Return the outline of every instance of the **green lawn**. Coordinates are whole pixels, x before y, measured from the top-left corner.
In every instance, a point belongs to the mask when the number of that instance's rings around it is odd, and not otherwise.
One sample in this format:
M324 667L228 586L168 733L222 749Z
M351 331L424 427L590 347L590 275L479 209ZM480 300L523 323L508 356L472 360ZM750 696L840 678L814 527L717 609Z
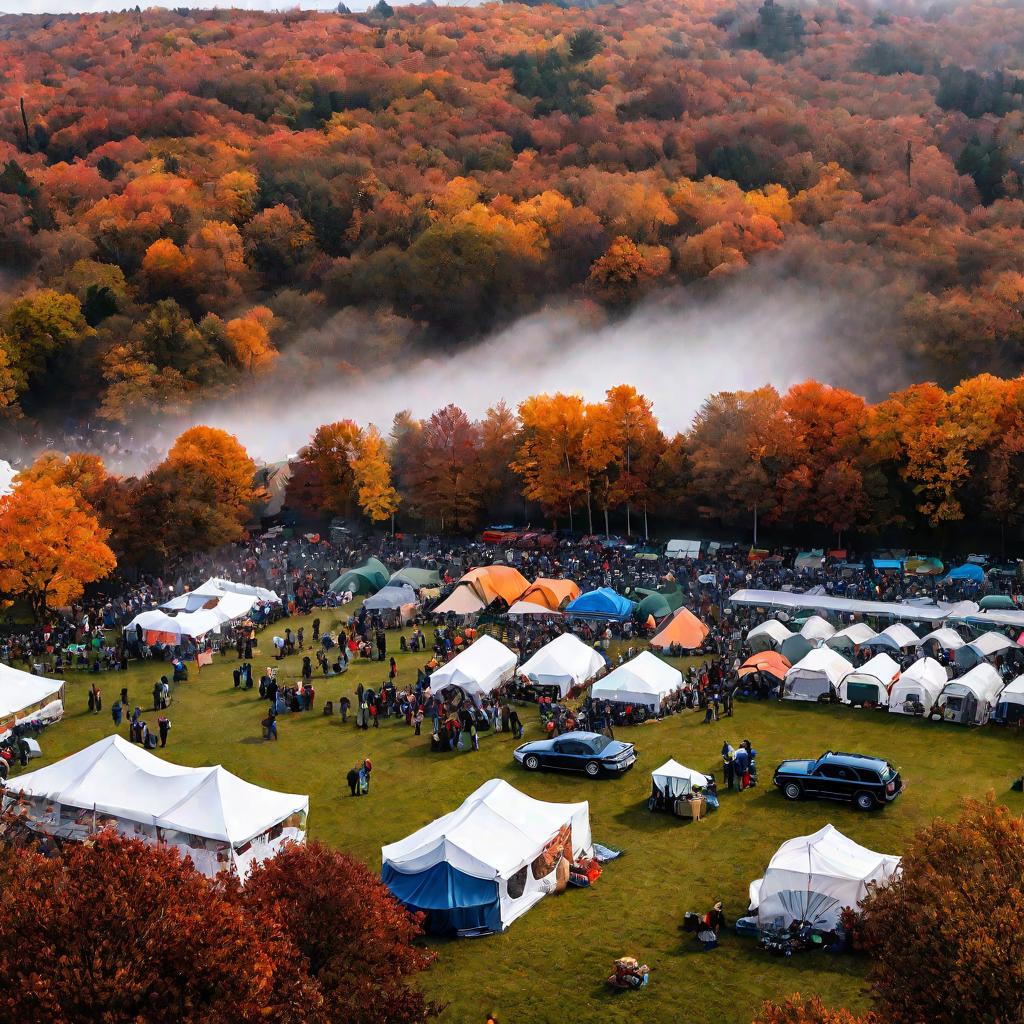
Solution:
M992 791L1020 812L1024 801L1008 787L1024 766L1020 736L994 727L975 730L850 709L768 703L737 704L734 717L706 726L695 712L617 733L637 742L640 764L623 779L590 781L582 777L526 774L511 759L511 736L483 737L479 753L431 755L428 734L416 739L401 721L365 733L317 712L280 718L278 744L260 739L264 707L256 691L235 691L230 677L236 656L231 652L175 690L168 758L191 765L220 764L257 784L311 795L310 835L353 853L378 871L381 845L398 839L454 807L483 780L501 776L532 796L557 801L590 800L593 837L628 852L608 867L595 887L545 899L501 936L438 943L439 962L422 980L430 994L447 1001L446 1023L481 1022L492 1008L504 1024L611 1022L747 1022L761 1001L797 991L863 1009L862 967L855 958L812 955L787 961L770 957L728 931L720 949L704 956L679 929L685 910L703 911L721 897L730 922L746 909L747 887L782 841L831 822L852 838L880 851L899 853L912 832L938 814L955 815L962 797ZM892 808L865 816L844 805L810 802L789 805L769 784L773 767L783 757L812 756L829 747L883 755L902 768L908 791ZM749 737L759 752L762 787L744 794L723 794L721 810L699 824L647 812L650 770L670 756L694 768L717 771L723 738L735 743ZM127 681L132 702L151 707L150 690L162 667L149 665L99 677L105 708L99 717L86 711L88 675L69 675L66 719L42 736L46 764L111 732L110 702ZM611 993L603 983L616 956L631 954L653 966L651 985L640 993ZM342 679L317 681L317 705L383 679L380 665L356 665ZM363 755L375 762L370 798L351 800L343 776ZM417 656L399 654L400 682L414 678ZM268 661L269 635L253 662L256 676ZM528 708L526 739L540 735L537 716ZM298 655L281 664L282 682L301 665ZM334 613L319 613L328 628Z

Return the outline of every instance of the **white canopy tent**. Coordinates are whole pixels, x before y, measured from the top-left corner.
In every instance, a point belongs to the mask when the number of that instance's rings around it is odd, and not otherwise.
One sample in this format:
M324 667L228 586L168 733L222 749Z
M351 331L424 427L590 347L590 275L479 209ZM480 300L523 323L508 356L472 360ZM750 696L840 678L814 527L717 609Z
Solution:
M936 605L919 605L908 603L870 601L835 597L825 594L800 594L781 591L742 589L733 593L729 599L732 604L765 608L780 608L788 610L804 609L828 611L846 615L869 615L908 621L940 623L949 615L948 610Z
M831 637L836 631L834 627L826 620L820 616L816 615L811 615L805 622L800 631L800 635L812 643L818 641L824 641Z
M995 631L988 631L956 651L956 658L958 665L969 667L1008 650L1019 649L1020 645L1003 634Z
M873 629L864 622L856 622L838 631L826 640L827 646L837 649L845 649L850 650L856 647L866 645L877 635Z
M243 878L253 865L275 855L286 841L305 841L305 824L309 803L308 796L275 792L252 785L218 766L193 768L172 764L115 735L100 740L73 755L12 781L3 796L3 806L25 811L29 828L66 839L83 840L102 827L111 826L127 836L174 847L191 858L197 869L211 877L222 870L234 870Z
M889 712L913 714L915 705L920 705L922 714L927 714L935 704L948 680L946 670L940 663L929 657L921 657L904 671L889 693Z
M513 678L518 658L516 654L497 640L485 634L481 636L446 664L435 670L429 679L433 695L439 695L449 688L459 688L477 703L501 684Z
M884 706L889 704L891 687L900 679L900 666L886 653L878 653L862 666L855 668L844 677L838 689L839 699L845 703L862 705L868 703Z
M536 684L543 686L557 686L561 697L565 697L572 688L583 686L606 668L604 657L573 634L564 633L540 649L519 668L517 674L526 677Z
M838 690L843 679L853 668L852 664L836 651L826 646L814 649L787 671L783 687L783 699L806 701L816 701L830 696L833 690Z
M232 581L224 578L212 577L199 587L195 588L192 593L212 597L230 593L251 597L256 601L282 604L280 596L275 592L266 588Z
M941 709L942 720L961 724L985 724L998 703L998 698L1003 686L1002 679L993 665L983 661L962 676L948 682L940 694L937 703Z
M664 698L682 687L682 673L648 651L644 651L594 684L590 691L594 701L611 701L629 704L640 704L656 711Z
M867 646L884 646L890 649L899 650L906 648L915 648L920 645L920 641L916 634L907 626L903 623L894 623L880 632L869 642Z
M666 557L682 559L694 559L698 558L700 554L701 542L698 540L674 539L669 541L666 547Z
M763 877L750 884L750 905L752 914L756 910L760 927L787 927L794 921L810 921L816 928L829 929L838 926L843 907L856 908L864 899L871 885L884 885L899 871L900 857L877 853L852 841L829 824L812 835L797 837L782 844L771 860Z
M64 681L42 677L0 663L0 738L6 736L14 725L23 722L38 720L52 722L60 719L63 715Z
M565 855L575 860L593 855L588 802L564 804L543 802L527 796L502 780L493 779L480 786L455 810L430 823L404 839L382 847L383 881L403 903L441 919L427 922L437 930L474 925L494 931L503 930L555 888L558 863Z
M1017 677L1008 684L999 695L995 718L996 720L1006 724L1020 724L1024 714L1024 674Z
M651 773L654 785L664 794L666 798L673 799L689 795L694 787L705 788L708 784L708 777L703 773L686 767L671 758Z
M751 629L747 635L746 640L752 651L756 653L779 646L794 635L783 623L776 619L772 618Z

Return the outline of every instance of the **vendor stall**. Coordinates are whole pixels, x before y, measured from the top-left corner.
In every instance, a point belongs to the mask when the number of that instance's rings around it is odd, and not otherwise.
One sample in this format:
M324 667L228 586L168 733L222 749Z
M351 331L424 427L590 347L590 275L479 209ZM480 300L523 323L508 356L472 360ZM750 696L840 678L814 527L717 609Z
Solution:
M565 633L550 642L539 650L518 669L517 675L531 683L538 693L563 698L574 688L583 687L606 668L606 661L600 653L570 633Z
M606 702L645 706L650 713L656 713L664 699L682 686L682 673L649 652L645 651L595 683L591 689L591 695L594 702Z
M31 721L55 722L63 716L65 681L37 676L0 663L0 739L6 737L14 725Z
M479 706L482 699L499 686L513 678L518 658L516 654L500 642L486 634L481 636L446 664L436 669L430 677L430 686L434 695L450 701L457 690Z
M890 690L900 678L900 669L898 664L886 653L879 653L860 667L854 669L842 678L838 691L838 697L843 703L863 707L887 707L890 700Z
M951 723L978 725L985 724L996 707L1003 683L998 671L988 662L981 662L964 675L947 683L938 697L932 716Z
M707 794L714 793L715 785L713 777L681 765L672 758L652 772L652 791L648 801L650 811L672 813L677 816L699 820L707 808Z
M926 715L931 711L948 680L946 669L931 657L923 657L914 662L906 671L902 672L898 681L893 686L889 696L889 712L921 716Z
M853 670L852 664L835 651L828 647L813 649L802 659L791 667L786 674L782 695L783 699L802 701L824 701L834 697L844 677Z

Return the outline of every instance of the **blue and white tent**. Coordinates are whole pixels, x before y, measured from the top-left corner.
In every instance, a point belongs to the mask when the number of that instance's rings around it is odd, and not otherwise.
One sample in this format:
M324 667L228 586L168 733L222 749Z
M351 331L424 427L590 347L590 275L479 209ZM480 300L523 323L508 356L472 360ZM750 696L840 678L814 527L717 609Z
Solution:
M541 802L525 795L503 780L492 779L473 792L459 808L422 828L405 839L382 848L382 881L405 906L427 914L427 929L434 933L456 932L465 929L503 930L555 888L558 862L569 854L574 860L593 855L588 802L565 804Z

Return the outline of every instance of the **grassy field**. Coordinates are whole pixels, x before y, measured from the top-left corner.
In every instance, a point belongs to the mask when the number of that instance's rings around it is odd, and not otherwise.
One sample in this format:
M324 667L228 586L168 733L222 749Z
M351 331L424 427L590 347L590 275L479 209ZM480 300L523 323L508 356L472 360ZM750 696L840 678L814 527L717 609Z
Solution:
M705 726L696 712L616 733L637 743L641 761L625 778L593 781L573 776L526 774L512 761L510 735L483 736L480 753L430 754L428 734L416 739L402 720L364 733L320 713L324 700L351 693L359 681L377 686L384 680L380 664L357 664L340 680L318 680L316 712L281 716L279 743L262 742L260 724L265 709L256 692L234 690L231 675L236 656L231 652L175 690L167 758L190 765L220 764L257 784L311 795L310 835L351 852L379 871L381 845L398 839L453 808L486 779L500 776L534 797L558 801L588 799L595 840L625 849L627 856L609 865L595 887L545 899L501 936L437 943L439 962L422 980L428 993L449 1003L444 1022L481 1022L492 1008L504 1024L663 1022L747 1022L762 1000L796 992L863 1009L862 963L855 958L812 955L787 961L759 953L753 942L727 932L718 951L702 955L679 929L685 910L703 911L721 897L730 923L746 909L747 888L782 841L832 823L847 835L879 851L900 854L909 835L936 815L954 816L963 797L992 791L1020 812L1024 801L1008 787L1024 766L1020 735L993 727L975 730L850 709L768 703L737 704L735 717ZM828 802L787 803L769 782L781 757L814 756L826 748L863 751L886 757L902 768L908 791L893 807L868 815ZM719 812L696 824L646 811L651 770L670 756L693 768L718 771L723 738L735 744L745 737L757 748L763 786L743 794L723 794ZM66 719L41 737L46 764L112 732L109 706L122 685L128 684L132 704L151 707L150 690L163 667L150 665L99 677L105 709L98 717L86 711L89 675L69 675ZM615 957L629 953L653 966L651 985L640 993L611 993L603 983ZM375 763L369 799L349 798L344 775L364 755ZM417 655L397 655L400 683L415 677ZM253 662L256 676L269 661L269 635ZM527 739L541 735L534 709L526 709ZM300 657L281 663L280 680L298 674ZM398 648L398 633L389 633L389 647ZM334 613L320 612L326 628Z

